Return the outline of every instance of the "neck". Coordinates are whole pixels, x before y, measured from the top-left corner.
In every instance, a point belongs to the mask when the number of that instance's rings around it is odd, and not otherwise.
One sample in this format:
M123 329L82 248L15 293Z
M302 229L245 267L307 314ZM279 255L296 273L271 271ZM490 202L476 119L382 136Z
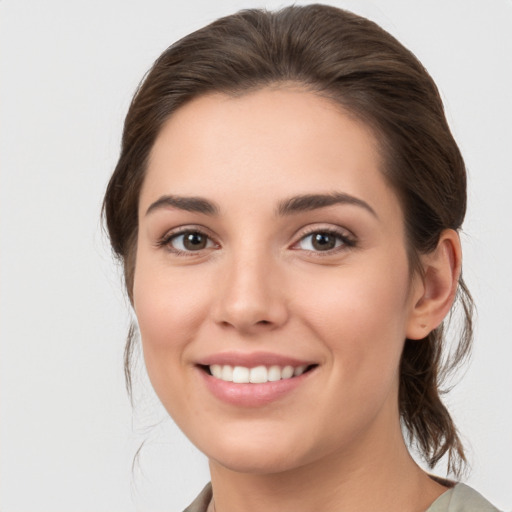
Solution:
M266 474L258 473L242 473L230 470L214 461L210 462L215 512L298 512L315 510L321 512L353 512L372 511L389 512L399 510L406 512L423 512L446 488L433 480L414 462L407 449L398 423L386 438L382 439L382 430L378 436L366 435L346 451L332 454L299 467L277 473Z

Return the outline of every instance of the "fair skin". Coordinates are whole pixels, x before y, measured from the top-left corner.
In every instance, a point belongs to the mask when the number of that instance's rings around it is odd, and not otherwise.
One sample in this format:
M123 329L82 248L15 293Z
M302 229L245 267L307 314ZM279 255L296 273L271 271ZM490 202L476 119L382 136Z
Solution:
M215 94L199 97L175 112L163 127L152 150L140 197L138 241L133 295L148 373L158 396L177 424L209 459L216 512L402 511L423 512L446 488L431 480L411 459L401 434L397 401L399 360L405 338L420 339L441 322L452 302L460 266L460 245L456 232L444 231L436 251L421 258L425 276L411 275L406 250L403 216L396 194L384 179L378 145L372 131L328 100L302 90L283 87L256 91L237 97ZM298 375L267 383L232 383L212 374L213 366L250 368L292 367Z

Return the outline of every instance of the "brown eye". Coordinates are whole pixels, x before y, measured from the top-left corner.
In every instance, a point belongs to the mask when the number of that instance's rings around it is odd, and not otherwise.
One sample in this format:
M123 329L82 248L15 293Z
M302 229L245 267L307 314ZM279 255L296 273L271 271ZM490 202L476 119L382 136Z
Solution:
M205 248L207 243L207 237L206 237L200 233L195 232L193 233L189 233L184 235L183 242L184 247L188 250L197 250Z
M214 245L211 239L203 233L196 231L188 231L172 236L169 242L170 246L177 251L186 252L199 251L211 247Z
M336 247L336 241L337 243L336 237L331 234L327 233L316 233L312 235L311 245L317 250L328 250L332 249Z
M325 252L343 247L344 246L352 246L354 245L353 241L349 239L344 235L340 233L328 231L316 231L318 232L313 232L303 237L297 244L297 248L308 251L317 252Z

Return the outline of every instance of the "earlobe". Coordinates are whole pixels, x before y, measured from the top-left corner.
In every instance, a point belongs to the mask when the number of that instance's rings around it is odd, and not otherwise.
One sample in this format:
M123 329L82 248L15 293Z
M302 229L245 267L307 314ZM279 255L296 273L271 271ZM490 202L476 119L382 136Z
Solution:
M461 268L461 245L458 233L451 229L446 229L441 233L437 247L433 252L419 256L423 269L423 276L418 278L421 282L414 297L406 335L408 339L423 339L434 329L439 326L450 310L456 294Z

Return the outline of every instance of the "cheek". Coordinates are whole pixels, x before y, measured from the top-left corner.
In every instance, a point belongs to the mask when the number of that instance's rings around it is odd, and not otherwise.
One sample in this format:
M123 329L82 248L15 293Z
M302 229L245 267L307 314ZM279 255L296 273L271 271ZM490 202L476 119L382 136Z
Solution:
M307 297L307 302L303 302L301 318L307 319L309 331L324 344L330 354L326 367L325 400L316 399L319 415L329 419L326 435L327 442L335 443L337 439L350 440L364 430L363 426L372 424L375 417L386 410L389 418L397 417L398 370L405 336L406 302L408 286L408 274L394 271L379 272L367 267L365 273L348 272L336 279L316 282L315 289L307 294L303 292L301 297Z
M172 343L172 339L178 340L188 337L187 332L197 324L197 319L204 312L201 306L207 297L208 287L204 285L204 277L191 267L180 269L174 269L166 264L165 260L155 262L155 258L148 258L141 250L137 258L137 264L134 276L134 307L139 323L140 328L148 333L147 341L152 344L164 343L165 345Z
M157 393L164 380L178 378L178 372L183 366L188 345L194 338L208 311L207 303L209 299L207 294L210 287L205 286L201 276L186 271L172 272L166 265L146 264L145 255L140 253L134 277L134 307L138 322L147 371Z
M361 265L361 268L347 267L336 269L336 273L326 273L325 277L317 276L314 287L295 291L295 296L305 298L300 306L302 318L307 319L308 327L323 341L332 355L334 370L352 381L374 383L380 379L392 379L396 374L405 337L408 314L408 303L409 279L405 256L400 254L396 260L377 261L370 265Z

